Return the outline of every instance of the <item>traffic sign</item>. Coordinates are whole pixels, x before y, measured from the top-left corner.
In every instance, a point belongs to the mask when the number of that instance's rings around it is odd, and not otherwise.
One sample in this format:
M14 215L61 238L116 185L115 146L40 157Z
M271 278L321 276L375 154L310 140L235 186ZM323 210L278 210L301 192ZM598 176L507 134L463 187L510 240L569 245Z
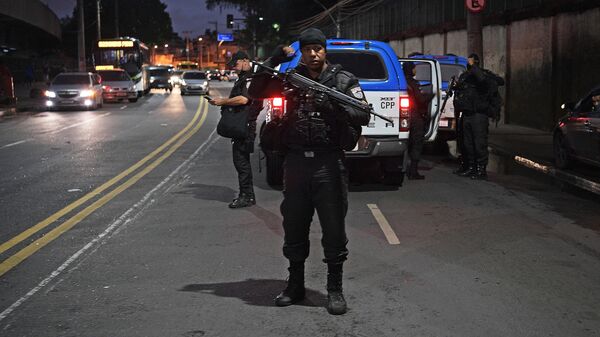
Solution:
M233 34L218 34L217 36L217 40L227 42L234 41L234 39Z
M468 10L472 13L479 13L483 11L484 10L486 1L484 0L465 0L465 5Z

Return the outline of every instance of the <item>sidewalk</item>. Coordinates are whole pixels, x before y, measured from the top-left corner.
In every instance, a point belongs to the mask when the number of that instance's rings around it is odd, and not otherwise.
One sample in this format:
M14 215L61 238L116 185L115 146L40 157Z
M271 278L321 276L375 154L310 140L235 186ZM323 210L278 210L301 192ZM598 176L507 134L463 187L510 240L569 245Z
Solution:
M600 176L597 169L580 163L570 170L562 170L554 167L553 142L553 136L551 132L514 125L500 125L496 127L490 127L489 141L490 153L490 165L492 170L501 171L506 167L506 161L513 161L518 164L551 177L555 180L564 183L586 190L600 196ZM495 156L500 160L494 160Z
M28 86L23 83L15 84L15 94L17 98L17 102L16 105L10 105L8 106L0 105L0 117L11 115L21 112L36 110L43 108L44 104L43 96L32 98L30 97L30 93L32 89L40 89L41 93L46 89L46 84L43 82L35 82L30 86Z

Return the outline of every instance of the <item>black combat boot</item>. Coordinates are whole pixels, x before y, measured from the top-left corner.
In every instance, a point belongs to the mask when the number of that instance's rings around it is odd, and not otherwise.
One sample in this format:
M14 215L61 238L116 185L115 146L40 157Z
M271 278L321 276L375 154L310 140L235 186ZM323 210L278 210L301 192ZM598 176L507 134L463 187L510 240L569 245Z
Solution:
M460 156L458 160L459 160L459 166L455 171L454 169L453 173L459 175L467 171L469 167L468 165L468 161L466 160L465 160L464 156Z
M235 208L239 208L248 207L256 204L255 198L254 195L242 194L241 192L240 195L231 202L228 206L228 207L233 209Z
M409 180L422 180L426 177L418 173L418 161L411 161L409 169L408 176Z
M341 315L347 313L347 304L345 299L343 295L342 280L343 271L342 270L342 264L328 264L327 286L328 296L327 310L330 314L335 315Z
M467 165L467 169L457 174L462 177L471 177L476 172L476 168L475 163L471 162L470 161Z
M477 165L476 168L475 172L471 175L471 179L476 180L487 180L487 176L486 165Z
M286 288L276 297L275 302L276 305L281 307L284 306L288 306L294 304L303 300L305 296L304 277L304 262L290 262L288 283Z

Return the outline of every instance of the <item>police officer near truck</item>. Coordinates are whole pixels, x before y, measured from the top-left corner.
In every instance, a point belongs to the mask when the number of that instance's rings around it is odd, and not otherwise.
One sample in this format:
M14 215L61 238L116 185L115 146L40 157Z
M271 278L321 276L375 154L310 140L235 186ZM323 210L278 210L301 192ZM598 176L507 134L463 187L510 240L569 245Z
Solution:
M347 196L348 180L345 164L344 150L352 150L361 136L361 125L368 125L369 113L332 101L325 93L305 90L282 88L287 102L286 112L282 119L272 125L279 125L281 132L262 132L261 144L278 143L285 152L284 171L284 199L281 205L284 233L283 255L289 260L287 287L274 299L277 306L288 306L303 300L305 296L304 275L304 265L309 253L310 243L309 239L310 225L316 209L322 229L322 242L327 270L328 313L336 315L343 314L348 310L342 287L343 264L348 254L345 220L348 204ZM299 38L301 61L294 71L301 75L360 100L366 100L356 78L340 66L327 62L326 37L320 30L312 28L302 32Z
M481 68L479 56L473 53L468 58L467 71L461 74L456 85L454 102L455 110L460 111L462 115L460 121L462 129L461 133L463 138L465 165L455 172L460 176L478 180L487 180L488 148L489 118L493 117L490 111L496 110L500 107L491 105L495 102L489 99L497 92L497 87L504 84L504 80L500 77L487 70Z
M258 115L262 109L262 101L256 100L252 100L247 93L248 79L251 74L251 68L250 57L244 51L238 51L232 57L227 65L235 70L239 73L239 79L235 82L228 98L211 98L208 103L218 106L230 106L241 111L241 109L246 109L247 115L247 138L232 138L232 154L234 166L238 174L239 192L238 196L229 204L229 208L239 208L248 207L256 204L253 182L252 170L250 160L250 155L254 150L254 142L256 134L256 120Z
M411 102L409 140L409 150L410 163L408 173L408 178L412 180L423 180L425 177L418 172L418 164L422 153L424 141L425 130L430 118L429 113L428 105L434 96L433 92L429 94L422 92L419 84L414 78L416 75L416 65L412 62L403 62L403 69L408 87L408 94Z

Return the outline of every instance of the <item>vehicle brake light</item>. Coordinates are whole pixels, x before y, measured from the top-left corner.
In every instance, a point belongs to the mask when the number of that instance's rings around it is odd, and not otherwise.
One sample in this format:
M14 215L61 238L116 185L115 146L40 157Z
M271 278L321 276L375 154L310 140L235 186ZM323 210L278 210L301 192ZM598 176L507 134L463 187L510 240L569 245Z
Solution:
M407 97L400 97L400 108L404 110L408 110L410 107L410 99Z
M277 108L281 108L283 105L283 98L279 97L275 97L274 99L273 97L273 101L272 103L273 107Z
M410 98L407 96L400 96L399 98L400 102L399 117L400 117L399 124L399 131L402 132L407 132L409 131L410 123L410 109L411 105Z
M346 42L338 41L336 42L332 42L329 44L334 45L352 45L356 43L352 42Z

